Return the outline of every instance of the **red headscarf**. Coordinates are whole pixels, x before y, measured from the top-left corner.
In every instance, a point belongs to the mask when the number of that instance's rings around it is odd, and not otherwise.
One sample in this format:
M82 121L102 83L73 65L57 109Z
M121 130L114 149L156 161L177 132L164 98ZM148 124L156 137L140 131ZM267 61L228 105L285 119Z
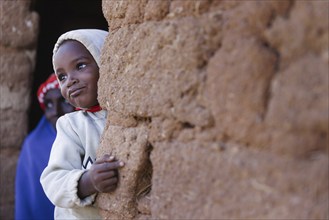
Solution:
M39 86L37 93L38 100L41 108L43 109L41 110L45 110L44 99L44 97L48 91L52 89L59 88L59 84L57 80L55 73L51 74L47 80Z

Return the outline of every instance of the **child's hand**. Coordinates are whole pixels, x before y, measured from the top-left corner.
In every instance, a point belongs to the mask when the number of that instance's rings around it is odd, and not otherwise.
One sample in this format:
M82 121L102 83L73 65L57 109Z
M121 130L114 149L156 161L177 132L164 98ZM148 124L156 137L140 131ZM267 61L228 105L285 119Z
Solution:
M80 198L83 198L94 193L98 192L102 192L104 193L113 191L117 187L118 179L118 168L123 167L124 163L120 161L115 160L114 156L105 155L101 158L96 160L96 161L87 172L84 173L79 181L78 188L78 194Z
M96 161L92 166L89 172L89 175L94 188L99 192L108 192L112 191L116 188L118 181L118 174L117 169L123 166L123 162L117 161L115 160L114 156L105 155L101 158L96 160Z

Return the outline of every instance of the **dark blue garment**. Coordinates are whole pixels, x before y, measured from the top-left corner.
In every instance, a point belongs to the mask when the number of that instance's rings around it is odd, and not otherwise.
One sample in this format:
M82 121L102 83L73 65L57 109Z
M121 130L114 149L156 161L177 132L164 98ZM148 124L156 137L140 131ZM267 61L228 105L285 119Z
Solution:
M54 205L49 201L44 192L40 183L40 177L43 170L47 166L52 145L56 136L55 130L43 115L36 128L25 138L19 158L17 166L15 185L15 220L36 220L38 219L43 220L54 219Z

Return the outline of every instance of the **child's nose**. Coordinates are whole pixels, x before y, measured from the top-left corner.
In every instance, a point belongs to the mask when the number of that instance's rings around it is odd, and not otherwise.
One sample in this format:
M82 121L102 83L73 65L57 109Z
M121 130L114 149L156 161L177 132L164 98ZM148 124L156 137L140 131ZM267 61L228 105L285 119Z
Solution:
M58 115L60 111L58 103L56 102L57 101L53 102L53 105L51 109L49 109L49 114L53 116L51 117L54 117Z
M69 87L78 82L78 79L76 77L72 76L71 75L68 79L68 85Z

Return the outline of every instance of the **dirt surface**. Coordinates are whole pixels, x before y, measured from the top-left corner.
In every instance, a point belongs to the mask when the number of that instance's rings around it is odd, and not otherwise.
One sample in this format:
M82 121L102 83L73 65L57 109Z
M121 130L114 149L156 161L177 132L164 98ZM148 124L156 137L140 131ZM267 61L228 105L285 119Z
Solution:
M172 219L182 218L187 219L253 218L274 219L312 219L328 217L328 31L329 3L325 1L146 1L103 1L103 11L111 29L102 56L99 98L101 105L110 112L99 154L114 152L129 164L119 172L122 177L118 190L111 194L100 196L98 202L104 218L141 219L153 218ZM147 174L151 168L150 191L140 196L137 186L143 175L142 166ZM118 216L116 210L126 210ZM145 168L140 164L148 164Z

